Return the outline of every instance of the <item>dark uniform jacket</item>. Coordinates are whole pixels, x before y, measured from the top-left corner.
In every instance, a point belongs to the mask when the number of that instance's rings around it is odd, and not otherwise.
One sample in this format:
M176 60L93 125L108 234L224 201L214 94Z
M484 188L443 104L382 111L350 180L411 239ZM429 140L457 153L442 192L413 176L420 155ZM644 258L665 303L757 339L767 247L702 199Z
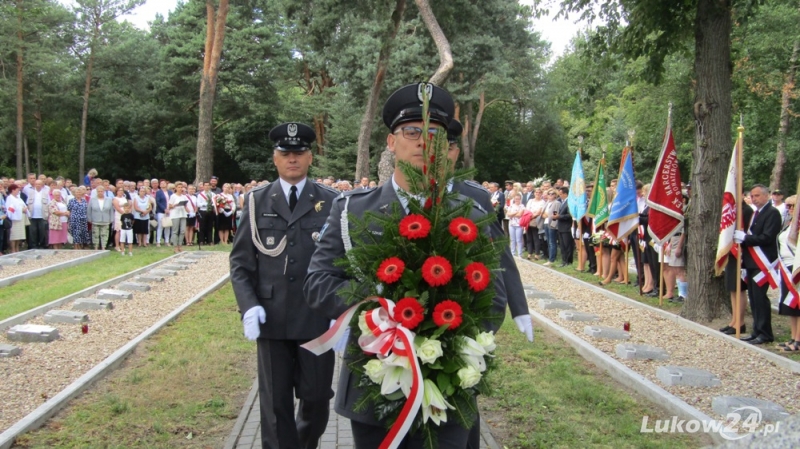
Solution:
M315 238L325 223L337 192L307 179L294 211L290 210L280 182L257 188L247 195L230 257L231 281L241 314L260 304L266 311L266 323L261 325L260 338L274 339L305 340L316 338L327 330L330 322L326 315L312 311L303 297L303 281L315 247ZM274 257L261 253L253 243L251 221L255 223L260 241L267 251L274 252L284 242L286 248ZM251 217L250 202L254 201L254 216Z
M313 309L328 319L336 319L351 306L337 295L337 291L349 283L357 281L349 277L341 267L334 266L333 262L346 254L341 233L341 218L347 197L351 198L347 207L348 213L362 218L366 211L374 211L391 213L392 204L400 201L390 181L378 188L371 190L355 190L346 193L335 201L311 262L304 285L305 298ZM343 363L335 403L335 409L337 413L349 419L372 425L384 425L376 420L372 408L359 412L353 410L355 403L362 394L362 390L357 386L358 380ZM506 306L505 289L502 275L495 279L496 296L494 310L504 311ZM356 331L350 333L351 344L357 339ZM473 212L482 215L486 213L474 207ZM345 353L345 363L349 356ZM462 195L463 202L468 200ZM370 230L375 234L379 230Z
M754 219L752 223L744 222L744 229L747 230L749 225L750 234L746 236L742 243L742 247L759 247L770 261L775 261L778 257L777 237L781 230L782 226L782 217L780 213L771 203L767 203ZM759 268L749 251L744 249L742 256L742 262L744 267L748 269L757 269Z
M571 215L567 199L563 200L558 200L562 202L561 203L558 212L557 224L557 228L558 232L562 233L566 233L571 232L573 222L573 218Z

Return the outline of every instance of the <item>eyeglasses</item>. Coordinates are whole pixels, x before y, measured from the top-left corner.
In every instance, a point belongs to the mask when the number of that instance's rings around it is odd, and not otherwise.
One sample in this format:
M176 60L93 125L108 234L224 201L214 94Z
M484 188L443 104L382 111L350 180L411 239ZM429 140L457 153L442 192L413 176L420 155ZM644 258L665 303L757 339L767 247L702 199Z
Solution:
M402 131L402 135L407 139L412 140L418 140L422 134L423 129L413 126L407 126L401 128L393 133L398 134L398 131ZM431 128L427 129L429 133L434 135L438 132L438 128Z

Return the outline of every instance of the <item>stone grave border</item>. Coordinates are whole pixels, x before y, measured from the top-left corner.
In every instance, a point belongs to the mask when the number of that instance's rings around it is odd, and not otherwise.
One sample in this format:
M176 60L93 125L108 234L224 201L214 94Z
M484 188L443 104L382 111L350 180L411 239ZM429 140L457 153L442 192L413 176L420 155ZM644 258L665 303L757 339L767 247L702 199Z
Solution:
M47 274L51 272L60 270L105 257L109 255L111 251L81 250L55 250L60 252L63 251L69 253L91 253L85 256L70 260L54 265L41 268L9 277L0 279L0 287L8 286L22 280L34 278ZM13 257L13 255L23 253L30 251L35 252L41 250L28 250L18 253L8 254L2 257Z
M43 314L52 309L79 298L93 295L97 291L119 283L155 268L160 265L180 256L185 253L178 253L144 267L121 275L109 280L99 283L77 292L26 311L4 320L0 321L0 333L17 324L22 324L35 317Z
M230 274L226 273L210 286L185 302L152 326L131 340L93 368L29 414L10 427L0 435L0 449L10 449L15 442L17 436L36 429L40 427L71 400L80 394L94 383L107 375L119 366L136 348L140 343L153 335L174 320L188 308L208 295L224 286L229 280ZM151 268L152 265L145 268Z

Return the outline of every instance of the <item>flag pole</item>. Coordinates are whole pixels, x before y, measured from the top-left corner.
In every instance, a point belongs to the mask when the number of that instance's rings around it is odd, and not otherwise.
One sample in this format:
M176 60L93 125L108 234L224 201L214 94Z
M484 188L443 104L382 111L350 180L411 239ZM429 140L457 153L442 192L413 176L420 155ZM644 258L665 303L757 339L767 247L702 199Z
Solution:
M577 220L578 226L578 232L579 248L578 255L579 253L578 267L584 267L585 263L585 259L589 259L584 255L584 251L582 227L583 216ZM582 143L585 138L581 135L582 136L578 136L579 144L578 150L578 154L582 157ZM585 194L585 187L584 192Z
M659 241L660 251L659 276L659 306L663 306L663 292L664 278L665 246ZM667 130L671 129L672 117L672 113L673 103L669 101L668 106L668 117Z
M603 243L603 239L601 234L599 241L600 245L599 247L600 251L599 252L598 267L598 271L601 279L605 279L604 273L604 269L603 260L604 256ZM605 155L606 153L605 146L603 146L602 157L600 163L601 165L605 166ZM599 187L599 185L595 185L595 189ZM595 231L597 231L597 227L595 225Z
M737 162L736 193L735 197L736 203L736 230L740 231L743 230L742 204L741 197L743 190L742 170L743 158L743 134L744 130L743 123L743 117L740 113L740 123L737 129L738 133L737 150ZM737 250L736 273L737 276L736 287L735 308L736 306L734 324L735 322L736 339L740 338L740 332L742 323L740 322L741 292L742 249L741 244L736 243Z

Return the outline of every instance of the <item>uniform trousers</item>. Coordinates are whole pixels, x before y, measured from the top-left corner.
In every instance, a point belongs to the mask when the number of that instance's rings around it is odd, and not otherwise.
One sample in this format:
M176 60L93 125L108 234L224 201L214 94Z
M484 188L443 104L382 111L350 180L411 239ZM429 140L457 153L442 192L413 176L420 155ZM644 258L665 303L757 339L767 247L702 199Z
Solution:
M331 350L318 357L299 346L307 341L289 340L275 340L258 338L257 343L259 392L262 448L267 449L316 449L319 440L327 427L330 407L330 400L334 395L331 387L334 367L334 354ZM299 399L298 412L294 417L294 395Z
M572 264L573 260L573 255L575 243L574 242L571 231L565 232L559 231L560 245L562 259L562 263L567 265Z
M355 444L355 449L373 449L378 448L388 432L386 428L351 420L351 427ZM462 427L452 420L441 426L437 432L439 449L463 449L467 447L470 430ZM414 435L409 435L399 444L398 449L423 449L424 447L421 431Z
M760 337L765 340L770 341L774 341L774 337L771 324L771 303L767 295L769 284L765 282L763 286L759 286L754 278L762 271L759 269L753 269L747 268L747 273L748 295L753 318L753 327L752 336Z
M29 237L29 249L40 249L47 248L48 242L48 223L46 219L40 218L30 218Z
M206 211L199 213L199 224L200 228L198 236L198 242L205 245L209 245L214 243L214 220L216 216L215 212Z

